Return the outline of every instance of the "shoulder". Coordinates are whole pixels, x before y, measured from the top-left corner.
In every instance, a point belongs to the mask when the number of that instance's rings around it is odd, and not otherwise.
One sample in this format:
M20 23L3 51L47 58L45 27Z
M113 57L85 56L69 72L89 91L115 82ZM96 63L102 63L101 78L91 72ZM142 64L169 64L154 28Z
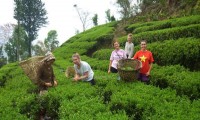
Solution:
M148 50L146 51L150 54L152 54L152 52Z
M141 53L141 50L140 50L135 53L137 54Z
M115 54L116 53L114 49L111 54Z
M81 64L85 66L88 65L90 65L85 61L81 61Z
M126 51L122 49L118 50L121 52L125 52Z

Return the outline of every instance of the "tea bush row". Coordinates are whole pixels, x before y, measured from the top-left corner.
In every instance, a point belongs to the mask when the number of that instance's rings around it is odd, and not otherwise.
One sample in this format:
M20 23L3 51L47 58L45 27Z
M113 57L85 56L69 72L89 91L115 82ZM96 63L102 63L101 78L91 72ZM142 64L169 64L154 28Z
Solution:
M134 34L133 41L135 45L138 45L142 39L147 40L148 43L152 43L154 42L161 41L159 42L166 40L173 39L175 40L181 38L193 37L198 38L200 37L200 24L191 24L193 25L183 26L177 27L164 29L160 30L151 31L143 32L136 34ZM127 39L126 40L126 36L124 36L119 38L120 43L124 43L122 45L123 47L125 43Z
M142 23L138 23L127 26L125 30L128 32L130 32L136 34L142 32L157 30L163 29L176 27L185 26L193 24L198 24L200 23L199 18L200 20L200 16L199 15L195 15L193 16L189 16L178 18L165 20L161 21L157 21Z
M191 72L179 65L171 66L165 66L161 67L156 65L155 64L151 74L151 80L152 84L161 88L161 89L169 87L175 90L176 90L177 95L182 96L186 96L192 100L199 99L200 97L200 77L199 79L200 73L198 72Z

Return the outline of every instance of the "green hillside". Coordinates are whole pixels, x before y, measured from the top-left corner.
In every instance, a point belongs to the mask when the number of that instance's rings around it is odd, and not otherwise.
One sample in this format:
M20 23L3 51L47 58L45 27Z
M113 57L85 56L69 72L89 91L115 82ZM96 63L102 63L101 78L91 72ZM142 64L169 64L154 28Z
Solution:
M110 54L113 49L111 44L114 37L119 36L118 38L121 44L121 48L123 48L126 40L126 34L117 35L121 25L120 21L98 26L76 35L72 37L54 51L56 61L53 66L56 77L58 81L58 86L54 88L50 88L48 93L40 97L35 93L36 87L23 72L18 63L14 63L3 66L0 70L0 120L7 120L38 119L39 111L43 105L49 114L53 119L70 120L129 120L199 120L200 118L200 32L200 15L187 16L159 21L144 22L128 24L123 28L125 33L131 32L134 34L133 41L135 45L135 51L139 50L139 40L146 39L148 43L148 49L152 51L155 61L151 75L151 84L147 85L140 82L131 82L127 83L122 81L116 81L117 74L107 74ZM66 68L73 65L71 57L74 52L78 52L81 56L81 59L88 62L94 70L95 74L95 79L97 83L95 86L82 82L72 82L72 78L65 78L65 72Z

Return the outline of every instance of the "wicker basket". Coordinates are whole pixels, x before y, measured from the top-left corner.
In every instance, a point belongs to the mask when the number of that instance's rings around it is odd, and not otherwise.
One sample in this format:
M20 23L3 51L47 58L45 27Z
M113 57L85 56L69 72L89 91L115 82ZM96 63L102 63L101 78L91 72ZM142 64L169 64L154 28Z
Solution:
M41 62L46 58L43 56L37 56L30 58L27 60L21 61L19 64L24 72L34 84L37 84L38 82L39 75L38 73L40 68L43 63Z
M139 71L142 66L142 64L139 60L125 59L121 59L123 60L119 60L118 65L118 72L121 78L121 80L128 82L135 81L137 79Z

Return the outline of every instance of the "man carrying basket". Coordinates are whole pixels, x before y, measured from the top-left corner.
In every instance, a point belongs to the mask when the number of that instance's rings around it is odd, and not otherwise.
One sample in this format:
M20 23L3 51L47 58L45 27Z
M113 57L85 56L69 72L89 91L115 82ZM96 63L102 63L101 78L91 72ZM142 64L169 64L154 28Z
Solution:
M146 49L147 44L146 40L142 40L140 43L141 50L137 51L133 58L134 59L136 59L142 62L142 69L141 67L140 72L138 76L138 79L141 80L141 81L146 83L149 84L150 80L149 81L150 72L152 68L152 64L154 61L154 59L152 53Z

